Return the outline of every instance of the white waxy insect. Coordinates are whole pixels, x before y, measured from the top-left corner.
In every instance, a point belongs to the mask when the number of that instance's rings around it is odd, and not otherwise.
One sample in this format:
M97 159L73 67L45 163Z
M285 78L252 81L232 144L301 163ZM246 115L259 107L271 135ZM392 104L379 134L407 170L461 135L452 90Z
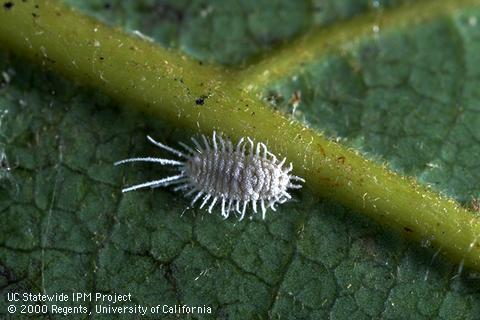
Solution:
M173 191L183 190L186 196L192 196L191 206L201 199L200 209L204 207L210 202L207 211L211 213L216 204L221 204L222 216L227 218L230 212L237 212L240 216L240 221L244 218L248 205L251 204L253 211L257 213L257 204L261 207L263 220L268 207L274 211L277 203L283 203L292 198L287 189L298 189L302 186L293 182L306 182L300 177L290 174L293 168L291 162L288 167L284 167L286 158L279 162L275 155L268 151L264 143L255 143L249 138L242 138L234 148L231 141L213 132L212 142L208 137L202 135L203 146L192 136L194 148L180 142L185 152L180 151L156 141L148 135L148 140L155 145L177 156L183 160L176 160L148 157L132 158L115 162L115 165L131 162L155 162L164 165L178 166L178 173L172 176L136 185L123 189L122 192L127 192L146 187L156 188L175 184L179 184Z

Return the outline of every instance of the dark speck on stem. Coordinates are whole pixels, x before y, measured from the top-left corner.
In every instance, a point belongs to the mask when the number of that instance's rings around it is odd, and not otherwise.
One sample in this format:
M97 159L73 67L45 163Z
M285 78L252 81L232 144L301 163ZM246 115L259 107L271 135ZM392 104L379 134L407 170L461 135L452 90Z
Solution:
M407 233L411 233L414 231L412 229L408 227L404 227L404 231L409 232Z
M10 1L6 2L3 4L4 9L7 10L11 9L14 5L14 3Z
M206 100L207 96L203 95L202 96L195 100L196 105L203 105L205 102L205 98Z

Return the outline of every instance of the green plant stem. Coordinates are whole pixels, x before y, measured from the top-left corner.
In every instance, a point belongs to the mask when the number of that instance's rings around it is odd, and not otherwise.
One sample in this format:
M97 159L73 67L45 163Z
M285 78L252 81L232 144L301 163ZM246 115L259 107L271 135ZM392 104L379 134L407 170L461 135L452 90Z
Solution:
M288 158L294 165L295 173L306 178L308 187L319 195L331 197L374 218L409 237L419 240L428 239L437 248L457 262L463 261L466 265L480 270L480 245L477 238L480 234L480 225L477 218L449 199L445 199L408 179L393 173L384 167L366 160L355 152L331 141L316 132L288 119L264 104L254 93L243 86L250 76L253 83L261 85L268 83L272 78L258 80L258 70L276 70L274 66L276 61L284 65L276 74L288 73L288 61L298 59L297 54L316 56L322 49L322 45L309 54L309 46L297 42L294 47L287 49L275 58L239 75L212 65L203 65L178 53L105 26L70 9L55 1L14 1L14 6L7 10L0 9L0 43L7 48L47 66L83 83L100 89L127 105L163 118L175 125L187 127L209 133L214 129L222 131L234 139L247 135L268 143L271 150ZM331 30L331 39L336 39L335 30Z
M405 28L444 16L451 16L454 11L480 4L479 0L421 0L414 4L410 3L390 10L386 10L378 14L378 12L372 12L326 28L314 30L295 40L270 52L258 62L252 64L237 75L236 79L242 87L252 91L260 91L273 82L284 79L299 72L309 63L331 53L339 54L358 44L356 40L376 36L376 32L383 32L393 29ZM377 31L373 30L375 25Z

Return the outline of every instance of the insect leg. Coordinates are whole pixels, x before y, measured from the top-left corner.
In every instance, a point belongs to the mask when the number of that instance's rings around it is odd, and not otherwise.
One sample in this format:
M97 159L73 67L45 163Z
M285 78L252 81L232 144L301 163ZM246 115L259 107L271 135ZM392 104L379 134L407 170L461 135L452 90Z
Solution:
M180 147L181 146L191 154L193 154L191 155L195 154L194 150L190 147L184 143L183 142L179 142Z
M302 178L298 176L292 175L290 176L290 180L294 180L304 182L306 181Z
M248 142L250 146L250 154L253 154L254 147L254 143L252 139L249 137L247 137Z
M260 150L261 146L260 143L257 143L256 148L256 155L258 158L260 154Z
M210 193L209 195L208 193L204 198L202 204L200 205L200 209L202 209L206 204L211 197Z
M292 198L290 194L284 191L283 193L282 191L282 196L283 194L286 198L291 199Z
M221 147L221 152L225 152L226 150L225 142L222 136L220 135L219 135L218 139L220 143Z
M277 201L281 204L282 204L288 201L288 198L284 197L286 198L281 198Z
M187 197L191 195L196 191L197 191L199 190L194 187L192 186L191 185L192 189L185 194L185 197Z
M275 205L276 201L275 200L271 200L273 201L270 201L269 206L273 211L276 211Z
M213 139L212 137L213 141L213 147L216 154L218 148L216 140L216 133L217 132L213 131Z
M289 165L286 171L287 172L289 172L293 170L293 166L292 163L289 163Z
M273 163L276 163L278 159L277 158L274 154L268 151L267 147L264 143L260 143L264 150L264 156L263 154L264 159L267 159L267 156L271 156L271 157L273 161Z
M242 145L244 141L244 138L242 137L237 144L236 149L236 153L240 153L242 148Z
M201 191L199 191L192 201L191 204L192 207L198 199L202 196L203 192Z
M215 205L218 199L216 196L212 201L209 207L208 212L211 213L213 208L214 208Z
M229 214L230 213L233 200L234 199L230 199L228 204L227 211L227 218Z
M246 210L248 203L248 201L244 201L242 211L241 217L240 217L239 221L243 220L244 216L245 216Z
M267 159L267 149L265 144L261 143L260 142L257 146L257 150L259 147L263 148L263 159Z
M300 185L298 185L290 183L286 186L289 188L296 189L300 189L303 187Z
M266 211L266 209L264 199L261 199L262 216L262 219L265 219Z
M247 143L243 143L241 150L241 154L244 155L245 155L246 150L247 146Z
M227 149L229 153L233 153L233 145L231 141L227 139L226 141L227 143Z
M150 142L158 147L168 151L180 157L187 158L188 158L185 154L180 151L168 146L158 142L149 136L147 134L147 138Z
M187 184L184 184L180 186L174 188L173 190L176 191L188 189L192 187L190 183L185 183Z
M210 151L210 145L208 141L208 138L204 135L202 135L202 139L204 143L205 147L205 150L207 150L207 152Z
M240 214L241 213L240 208L240 200L237 199L235 206L236 212Z
M256 214L257 212L257 201L256 200L252 200L253 210Z
M225 214L225 197L222 197L222 216L226 218L227 217L229 216Z
M193 137L191 137L191 139L197 149L198 152L201 153L202 153L203 149L197 140Z

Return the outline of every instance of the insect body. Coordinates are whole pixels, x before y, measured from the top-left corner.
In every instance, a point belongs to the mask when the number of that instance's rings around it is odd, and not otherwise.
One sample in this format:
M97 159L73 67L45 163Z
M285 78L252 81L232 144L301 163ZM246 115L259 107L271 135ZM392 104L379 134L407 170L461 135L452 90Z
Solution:
M257 205L260 205L264 219L267 208L274 210L277 203L284 203L291 198L288 188L299 189L301 185L293 183L294 181L305 182L301 177L290 174L293 168L291 163L285 168L286 157L281 162L269 151L264 143L255 143L249 138L242 138L235 147L230 140L226 139L213 132L212 141L204 135L201 136L203 145L192 137L194 148L180 142L185 152L167 146L147 136L148 140L157 146L183 159L183 161L149 157L127 159L116 162L115 165L136 161L155 162L165 165L178 166L178 174L165 178L136 185L123 189L122 192L126 192L147 187L153 188L176 184L175 191L181 190L186 192L185 195L194 197L191 203L192 207L197 201L201 200L200 209L210 202L207 209L210 213L217 203L221 204L222 216L227 218L232 210L240 214L240 221L244 218L247 207L251 203L254 212L257 213Z

